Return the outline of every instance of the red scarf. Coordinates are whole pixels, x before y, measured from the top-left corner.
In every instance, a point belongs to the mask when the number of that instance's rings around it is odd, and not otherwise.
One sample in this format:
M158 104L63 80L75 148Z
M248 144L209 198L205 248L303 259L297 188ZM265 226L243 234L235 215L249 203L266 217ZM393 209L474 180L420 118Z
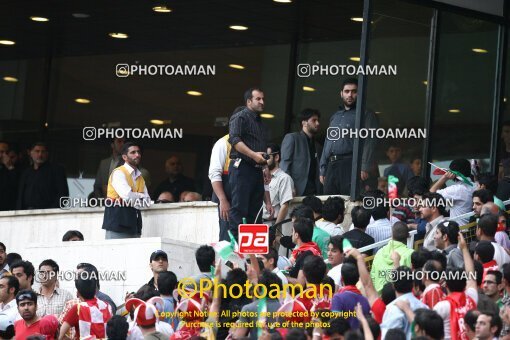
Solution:
M463 320L465 315L469 310L476 309L476 304L473 299L472 299L463 292L453 292L444 299L450 302L450 320L451 338L454 339L468 340L465 329L463 325Z
M292 251L292 256L295 260L302 253L307 251L311 251L314 256L322 256L321 251L315 242L305 242L307 243L302 243L300 247Z
M347 292L351 292L360 295L362 295L358 288L354 285L348 285L339 289L338 294L340 293Z

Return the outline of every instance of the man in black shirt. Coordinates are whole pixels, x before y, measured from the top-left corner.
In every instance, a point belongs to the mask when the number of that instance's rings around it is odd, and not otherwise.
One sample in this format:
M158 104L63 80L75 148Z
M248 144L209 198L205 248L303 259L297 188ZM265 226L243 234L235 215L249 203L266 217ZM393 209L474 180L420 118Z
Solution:
M320 111L313 109L305 109L300 114L302 128L300 132L286 134L283 140L281 148L281 159L280 168L292 177L295 185L297 196L302 196L313 195L322 193L322 186L319 180L319 159L322 152L322 146L314 139L319 130Z
M16 205L16 201L18 178L18 172L15 168L9 156L9 146L7 142L0 141L0 211L14 210Z
M60 208L60 198L69 196L69 193L65 171L61 166L48 162L48 149L45 143L39 142L33 145L30 150L30 155L32 162L32 166L28 167L21 175L17 202L17 209L37 209Z
M313 231L314 227L314 220L307 218L297 218L293 224L292 237L292 241L296 246L292 253L291 260L294 264L289 271L289 283L294 283L298 282L304 285L304 277L303 273L300 274L303 268L305 258L311 255L316 256L322 256L321 252L316 243L312 242Z
M196 191L194 180L182 174L182 170L183 168L179 158L174 155L167 159L165 163L165 170L168 175L168 178L161 182L156 189L153 196L154 198L158 198L162 192L167 191L171 193L176 201L180 201L180 197L182 192L187 191Z
M354 248L358 249L375 243L374 238L366 233L365 231L367 227L370 222L370 212L362 207L358 206L353 208L351 212L351 216L354 227L354 229L349 231L342 236L348 239ZM373 251L371 250L364 253L371 257Z
M229 182L231 193L231 208L229 214L230 231L237 239L238 225L242 223L242 219L246 218L249 223L256 223L256 216L264 200L268 211L272 216L273 210L268 193L264 196L264 179L262 170L265 166L267 173L267 160L264 156L267 149L266 129L262 123L260 115L264 108L264 94L261 89L251 88L245 92L244 98L246 103L246 108L232 116L229 123L229 143L233 146L230 153ZM261 217L259 213L259 222Z

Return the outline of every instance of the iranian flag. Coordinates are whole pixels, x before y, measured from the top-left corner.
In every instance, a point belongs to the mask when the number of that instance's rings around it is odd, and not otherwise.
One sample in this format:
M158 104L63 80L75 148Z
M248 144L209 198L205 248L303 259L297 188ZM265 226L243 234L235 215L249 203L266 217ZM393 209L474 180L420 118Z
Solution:
M442 168L430 162L428 163L434 167L434 169L432 173L434 175L442 176L443 175L448 171L456 175L456 178L461 181L469 185L469 186L473 186L473 184L470 179L459 172L458 171Z
M399 181L399 180L396 176L390 175L388 177L388 197L389 199L393 199L398 198L398 191L397 184Z

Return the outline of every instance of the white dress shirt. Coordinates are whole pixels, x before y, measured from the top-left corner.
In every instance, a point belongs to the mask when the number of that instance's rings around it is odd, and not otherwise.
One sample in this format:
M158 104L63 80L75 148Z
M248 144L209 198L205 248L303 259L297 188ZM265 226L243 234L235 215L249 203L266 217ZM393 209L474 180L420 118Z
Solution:
M132 187L128 183L123 172L119 170L115 170L112 174L112 185L114 189L117 193L121 199L128 201L134 201L132 206L136 208L140 206L146 206L150 205L150 198L146 184L144 187L144 192L142 193L133 192ZM124 166L133 179L133 183L136 183L136 179L142 175L139 169L135 169L125 162ZM146 204L138 203L140 204L135 203L140 199L146 201Z
M472 195L474 191L474 187L462 182L456 182L456 183L443 189L437 191L437 193L441 194L445 199L449 199L453 200L453 205L450 209L450 219L455 217L472 211ZM460 227L461 226L468 223L469 219L468 218L464 218L456 221L459 223Z
M215 182L222 181L222 176L227 157L227 142L224 138L220 138L214 145L211 154L209 169L208 176L211 182Z
M327 232L329 235L334 236L340 235L344 233L344 232L343 228L341 224L337 225L335 223L322 219L318 221L316 221L315 225L319 228Z

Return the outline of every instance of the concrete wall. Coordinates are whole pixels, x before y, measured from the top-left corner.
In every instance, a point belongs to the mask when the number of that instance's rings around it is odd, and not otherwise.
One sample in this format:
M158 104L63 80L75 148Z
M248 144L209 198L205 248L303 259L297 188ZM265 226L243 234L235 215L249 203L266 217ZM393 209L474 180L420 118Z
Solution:
M199 245L182 241L178 241L157 237L148 237L150 238L99 241L67 242L56 244L32 243L25 246L22 253L23 258L32 262L36 268L45 259L54 259L59 265L61 273L59 277L60 287L68 290L75 295L74 280L73 273L78 263L83 262L92 263L97 267L102 279L101 284L101 290L107 294L118 304L122 304L126 292L136 291L153 277L149 265L150 254L156 250L161 249L167 252L169 259L169 270L174 272L178 278L184 278L200 272L195 262L194 253ZM37 278L34 288L39 286Z

